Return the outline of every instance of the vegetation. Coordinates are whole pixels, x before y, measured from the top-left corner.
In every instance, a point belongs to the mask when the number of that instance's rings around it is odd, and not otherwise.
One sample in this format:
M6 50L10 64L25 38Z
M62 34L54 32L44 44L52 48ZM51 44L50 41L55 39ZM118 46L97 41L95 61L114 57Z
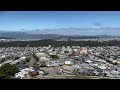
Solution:
M26 62L30 62L31 58L28 58L27 56L26 61Z
M3 65L0 67L0 79L10 79L14 77L15 73L19 72L19 68L8 63Z
M0 79L9 79L11 77L2 72L0 72Z
M39 59L33 52L33 59L34 57L37 63L39 61Z
M28 45L31 47L46 46L51 45L55 47L64 46L88 46L92 47L103 46L120 46L120 41L115 40L109 41L105 41L101 42L97 41L69 41L71 40L67 41L57 41L50 39L44 39L46 40L32 41L21 41L7 42L0 42L0 47L15 47L19 46L20 47L24 47Z
M51 55L49 56L53 59L58 59L60 58L56 55Z
M5 61L6 59L5 58L1 58L1 59L0 63Z

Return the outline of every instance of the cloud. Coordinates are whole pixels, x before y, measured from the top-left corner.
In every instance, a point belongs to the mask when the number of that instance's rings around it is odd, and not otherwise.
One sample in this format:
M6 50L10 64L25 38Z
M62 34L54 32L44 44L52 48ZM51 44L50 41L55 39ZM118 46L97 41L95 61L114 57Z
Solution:
M102 24L98 22L96 22L92 24L95 26L102 26Z

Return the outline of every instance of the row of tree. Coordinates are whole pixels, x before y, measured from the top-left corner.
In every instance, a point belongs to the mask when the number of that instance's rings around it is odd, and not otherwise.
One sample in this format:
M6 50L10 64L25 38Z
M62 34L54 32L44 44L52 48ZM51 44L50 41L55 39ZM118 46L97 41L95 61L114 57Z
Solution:
M92 47L95 46L93 47L102 46L119 46L120 45L120 41L113 40L111 41L105 41L101 42L97 41L59 41L51 40L47 39L49 40L45 40L33 41L21 41L7 42L0 42L0 47L15 47L19 46L20 47L24 47L28 45L31 47L46 46L51 45L55 47L64 46L88 46Z

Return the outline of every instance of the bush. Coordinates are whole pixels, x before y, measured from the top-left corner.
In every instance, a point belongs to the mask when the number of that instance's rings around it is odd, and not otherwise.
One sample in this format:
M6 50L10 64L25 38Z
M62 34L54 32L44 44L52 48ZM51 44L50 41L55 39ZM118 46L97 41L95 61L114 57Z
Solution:
M58 59L60 58L56 55L51 55L49 56L53 59Z
M26 62L30 62L30 58L27 57L26 60Z

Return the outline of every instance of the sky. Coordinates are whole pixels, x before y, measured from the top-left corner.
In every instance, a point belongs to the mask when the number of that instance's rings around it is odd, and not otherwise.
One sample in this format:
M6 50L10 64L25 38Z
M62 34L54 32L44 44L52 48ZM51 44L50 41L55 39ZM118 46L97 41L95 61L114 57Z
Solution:
M49 29L66 28L101 28L105 27L116 28L120 28L120 11L0 11L0 30L10 31L20 31L40 29ZM94 29L94 33L100 33L101 31L102 30L95 31ZM112 34L115 31L111 30L110 33ZM103 32L104 30L101 32L106 33L110 31L108 31ZM86 30L85 34L86 33L88 32L89 35L89 31ZM118 34L117 32L119 31L120 33L120 30L117 30L116 34Z

